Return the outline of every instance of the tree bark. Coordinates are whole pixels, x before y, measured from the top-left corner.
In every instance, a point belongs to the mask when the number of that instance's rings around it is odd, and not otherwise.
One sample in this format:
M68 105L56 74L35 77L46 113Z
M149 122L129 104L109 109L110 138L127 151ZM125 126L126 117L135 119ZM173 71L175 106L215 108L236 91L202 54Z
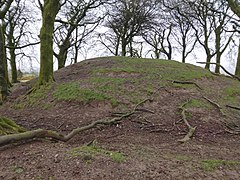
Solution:
M18 79L17 74L16 59L16 57L15 48L10 48L9 50L10 56L10 58L11 72L12 70L11 75L12 75L11 80L12 83L16 83L18 82L17 77ZM13 44L14 26L13 27L12 22L8 22L10 23L9 32L7 36L8 44L8 46L13 47L15 47L14 42Z
M221 39L220 34L221 36L221 30L220 28L222 27L217 27L215 31L216 41L215 39L216 53L216 61L217 65L215 67L215 73L220 73L220 68L219 64L222 62L220 62L221 60L221 55L220 48L221 48L220 46L221 42L220 44Z
M235 71L235 75L239 77L240 77L240 44L239 42L238 52L237 63Z
M6 62L5 45L4 30L4 26L2 22L0 25L0 106L6 98L8 94L8 87L6 73L7 75L6 68ZM0 20L1 21L3 22L3 20Z
M68 50L70 46L70 42L69 38L66 38L63 43L59 46L59 52L57 56L58 62L58 69L60 69L64 67L65 67L65 65L67 57Z
M238 5L238 1L234 0L225 0L229 3L228 4L233 12L240 18L240 6Z
M42 15L42 25L40 33L40 72L38 81L38 85L44 85L50 82L54 81L53 72L53 40L54 22L57 14L60 8L60 0L44 0L44 3Z

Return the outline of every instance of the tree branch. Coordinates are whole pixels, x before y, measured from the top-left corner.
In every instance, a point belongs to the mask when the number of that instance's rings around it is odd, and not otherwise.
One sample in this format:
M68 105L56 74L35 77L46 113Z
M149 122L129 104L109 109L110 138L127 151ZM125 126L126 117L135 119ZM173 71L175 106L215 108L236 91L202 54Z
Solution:
M225 72L232 77L238 80L239 81L240 81L240 77L237 76L231 73L225 69L222 65L218 63L206 62L198 62L196 63L203 64L212 64L220 66L220 68L222 68L224 72Z

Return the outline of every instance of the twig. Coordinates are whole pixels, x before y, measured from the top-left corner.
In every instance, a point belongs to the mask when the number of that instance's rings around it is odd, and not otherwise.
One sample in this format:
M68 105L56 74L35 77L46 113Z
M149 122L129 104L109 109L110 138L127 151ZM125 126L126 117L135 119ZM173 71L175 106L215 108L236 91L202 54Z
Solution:
M173 80L172 83L183 84L193 84L194 85L201 90L203 90L197 83L189 81L181 81Z
M148 113L155 114L155 112L147 109L141 108L137 108L136 111L147 112Z

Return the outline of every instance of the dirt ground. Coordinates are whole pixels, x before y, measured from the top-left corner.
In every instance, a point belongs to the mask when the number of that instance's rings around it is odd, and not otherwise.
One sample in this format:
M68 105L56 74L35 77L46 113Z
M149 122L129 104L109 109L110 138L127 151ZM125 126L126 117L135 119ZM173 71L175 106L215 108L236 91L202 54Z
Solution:
M183 144L177 142L188 132L185 124L181 121L182 117L179 111L179 105L190 98L202 98L201 93L194 88L182 88L170 86L158 89L152 96L153 101L144 103L141 108L149 111L140 111L116 124L109 126L100 126L77 135L68 142L57 142L50 140L37 139L30 141L17 143L0 147L0 179L7 180L17 179L26 180L30 179L83 180L111 180L115 179L124 180L150 179L154 180L165 179L240 179L240 136L226 131L225 118L216 107L204 108L188 107L187 111L191 114L187 117L189 122L196 130L193 139ZM0 108L0 115L13 119L19 124L28 129L36 129L40 128L54 130L64 134L69 133L73 128L84 126L99 119L112 118L113 112L128 111L117 107L113 107L108 101L93 101L87 104L75 101L55 101L50 94L40 104L52 103L51 108L42 108L42 106L31 106L17 109L12 106L18 97L25 94L29 89L29 83L23 83L16 86L5 105ZM111 61L107 60L100 61L86 61L63 69L55 73L56 83L70 82L88 78L91 71L95 68L112 66ZM222 77L217 77L206 82L205 78L196 81L205 86L215 86L221 88L221 83L217 80ZM123 73L114 74L109 72L108 76L118 77L137 76L137 74ZM128 109L134 108L134 103Z

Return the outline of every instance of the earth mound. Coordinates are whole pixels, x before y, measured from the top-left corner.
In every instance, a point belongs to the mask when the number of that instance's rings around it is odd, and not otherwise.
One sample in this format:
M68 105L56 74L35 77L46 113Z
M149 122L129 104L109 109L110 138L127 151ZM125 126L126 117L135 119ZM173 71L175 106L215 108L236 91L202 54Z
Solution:
M29 141L21 142L0 147L1 158L0 165L0 179L151 179L207 179L224 178L239 179L240 166L239 137L238 133L240 129L240 82L224 75L215 75L208 71L199 67L174 61L130 58L124 57L104 57L87 60L67 67L55 72L55 82L39 89L30 94L26 94L34 85L36 80L16 85L12 90L11 95L5 105L0 107L0 115L11 119L28 130L42 129L55 131L63 135L67 135L74 129L87 126L92 123L101 120L107 121L122 117L119 121L109 124L102 124L77 134L67 142L55 141L50 138L45 139L39 138ZM186 143L179 143L188 135ZM189 134L191 128L195 129L193 133Z

